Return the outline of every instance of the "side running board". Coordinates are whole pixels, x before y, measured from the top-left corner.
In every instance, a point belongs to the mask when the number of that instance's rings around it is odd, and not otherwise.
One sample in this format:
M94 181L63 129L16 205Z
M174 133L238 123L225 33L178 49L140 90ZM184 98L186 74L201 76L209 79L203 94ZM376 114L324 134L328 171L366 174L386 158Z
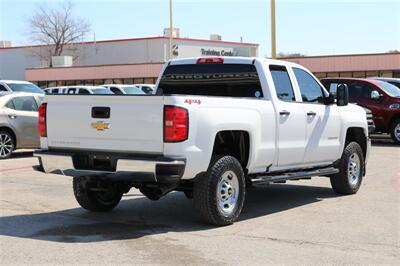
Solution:
M253 184L263 184L273 182L280 182L288 180L307 178L309 178L315 176L322 176L335 174L339 172L340 171L336 168L332 167L327 167L329 168L315 169L317 170L302 171L286 173L281 173L274 175L273 174L262 176L258 176L254 178L250 179Z

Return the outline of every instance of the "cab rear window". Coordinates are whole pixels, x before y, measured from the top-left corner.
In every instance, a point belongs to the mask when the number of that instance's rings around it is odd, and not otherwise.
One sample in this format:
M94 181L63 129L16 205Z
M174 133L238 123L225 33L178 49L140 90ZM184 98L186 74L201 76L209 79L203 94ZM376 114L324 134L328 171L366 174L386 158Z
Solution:
M246 64L196 64L194 65L172 65L167 67L161 78L158 89L158 93L169 94L188 95L211 96L242 97L253 98L258 98L263 96L260 82L258 74L254 65Z

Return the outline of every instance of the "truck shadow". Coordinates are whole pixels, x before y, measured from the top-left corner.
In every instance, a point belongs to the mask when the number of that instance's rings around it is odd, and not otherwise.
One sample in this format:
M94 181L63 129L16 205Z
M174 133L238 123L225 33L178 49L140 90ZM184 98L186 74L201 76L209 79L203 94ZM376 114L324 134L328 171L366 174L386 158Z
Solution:
M194 209L192 200L187 200L183 194L177 192L168 195L159 201L153 202L146 198L135 195L129 194L112 213L91 213L79 208L70 209L53 212L0 217L0 235L57 242L72 243L83 243L115 240L136 239L144 236L161 234L169 232L192 232L215 228L201 223ZM279 184L266 187L259 187L249 188L247 201L238 224L256 217L267 216L271 214L318 202L324 199L337 196L330 188L295 185L286 185Z

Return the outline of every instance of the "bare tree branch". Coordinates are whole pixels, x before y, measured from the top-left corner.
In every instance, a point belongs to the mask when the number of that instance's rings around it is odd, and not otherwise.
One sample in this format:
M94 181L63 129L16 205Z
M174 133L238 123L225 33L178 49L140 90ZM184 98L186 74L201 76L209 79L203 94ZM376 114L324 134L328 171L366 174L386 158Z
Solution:
M41 48L38 56L38 51L32 53L37 56L42 60L46 60L51 67L51 56L61 56L65 50L66 52L65 46L75 42L83 40L86 35L90 32L90 24L85 20L81 18L73 16L72 12L73 6L71 2L64 2L57 8L53 9L43 6L39 6L34 14L29 20L30 32L31 40L35 43L47 46L46 52L44 54ZM74 49L68 49L68 52L73 53L78 50ZM72 57L77 58L77 54L70 54Z

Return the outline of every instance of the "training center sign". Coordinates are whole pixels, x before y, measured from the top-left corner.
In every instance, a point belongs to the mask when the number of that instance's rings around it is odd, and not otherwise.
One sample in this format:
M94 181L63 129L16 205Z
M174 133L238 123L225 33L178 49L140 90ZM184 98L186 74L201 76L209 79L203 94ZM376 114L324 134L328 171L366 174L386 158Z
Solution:
M225 47L216 47L194 46L188 46L176 44L173 47L173 54L175 58L197 57L208 56L236 56L237 52L233 48Z

